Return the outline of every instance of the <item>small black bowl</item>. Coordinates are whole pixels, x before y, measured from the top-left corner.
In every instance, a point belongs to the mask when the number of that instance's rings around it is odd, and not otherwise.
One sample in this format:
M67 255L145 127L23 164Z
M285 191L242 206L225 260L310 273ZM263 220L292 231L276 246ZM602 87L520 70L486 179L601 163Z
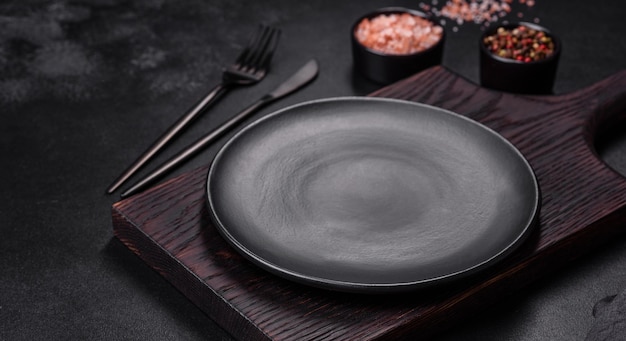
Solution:
M431 22L436 26L440 26L433 21L424 13L419 11L397 7L389 7L376 10L361 17L352 25L351 32L352 50L354 66L356 70L367 78L381 84L389 84L432 66L440 64L442 59L445 39L445 30L442 30L442 35L438 42L429 48L419 52L408 54L387 54L369 48L361 44L356 37L356 30L360 22L364 19L372 19L380 15L398 14L405 13L424 18Z
M552 94L561 50L561 44L559 39L547 29L538 25L524 22L519 23L513 23L490 28L483 33L479 42L480 58L480 81L482 86L489 88L507 92L527 94ZM485 38L496 33L499 28L513 29L519 26L524 26L531 29L543 32L552 39L554 45L554 49L552 54L541 60L526 62L508 58L504 58L494 54L487 48L483 42Z

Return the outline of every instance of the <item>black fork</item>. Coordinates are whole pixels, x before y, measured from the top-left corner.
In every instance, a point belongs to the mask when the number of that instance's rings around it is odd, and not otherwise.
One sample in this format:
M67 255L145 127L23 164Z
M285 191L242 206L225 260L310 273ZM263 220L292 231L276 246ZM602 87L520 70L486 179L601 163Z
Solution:
M253 84L261 80L266 75L270 62L279 39L280 31L271 27L261 26L261 30L251 41L249 45L245 48L237 59L234 64L228 66L224 69L223 76L223 82L225 86L234 85L248 85Z
M222 76L222 81L174 124L147 150L109 186L106 193L111 194L123 184L167 144L221 96L228 90L236 86L252 85L263 79L267 73L271 59L279 41L280 30L267 26L263 26L254 34L249 43L240 54L234 63L225 67Z

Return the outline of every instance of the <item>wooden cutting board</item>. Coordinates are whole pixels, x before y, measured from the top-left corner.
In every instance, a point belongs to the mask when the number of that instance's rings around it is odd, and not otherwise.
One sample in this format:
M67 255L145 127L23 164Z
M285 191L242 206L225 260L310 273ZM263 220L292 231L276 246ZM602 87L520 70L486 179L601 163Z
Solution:
M177 288L234 337L244 340L373 340L424 337L481 310L616 236L626 230L626 179L600 160L594 148L594 137L607 126L625 118L626 108L626 70L580 91L559 96L520 96L483 89L441 67L434 67L376 92L370 95L403 99L435 105L470 117L494 129L512 142L529 161L536 173L542 193L542 206L538 228L524 245L496 267L453 285L405 294L375 296L332 292L293 283L265 272L243 258L223 240L211 223L205 203L205 179L208 167L202 167L172 179L145 192L114 204L112 210L114 234L130 249Z

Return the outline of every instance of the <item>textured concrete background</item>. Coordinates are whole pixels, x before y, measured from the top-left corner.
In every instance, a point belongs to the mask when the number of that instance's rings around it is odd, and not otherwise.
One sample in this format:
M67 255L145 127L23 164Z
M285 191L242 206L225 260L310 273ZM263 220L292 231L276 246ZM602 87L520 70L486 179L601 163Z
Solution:
M103 194L110 182L191 105L220 80L221 67L235 58L258 23L278 25L284 32L269 75L261 84L231 92L157 159L156 164L265 93L313 56L320 61L321 74L311 86L260 111L257 117L297 102L325 97L366 94L380 87L353 73L350 57L349 29L358 16L373 9L394 5L417 8L422 1L301 1L99 0L89 1L19 0L0 2L0 170L2 201L0 208L0 340L89 339L227 340L231 338L189 301L111 236L110 205L119 198ZM444 340L547 340L616 339L623 335L626 279L626 240L619 239L494 307L478 312L475 318L451 327ZM558 94L585 87L625 68L626 47L623 2L616 0L602 2L538 0L533 8L518 4L505 20L536 19L561 37L564 47L555 89ZM478 78L477 40L481 32L480 25L445 23L448 36L443 65L476 83ZM626 174L626 131L623 125L600 140L599 151L603 158L621 173ZM208 163L227 136L176 172L181 173Z

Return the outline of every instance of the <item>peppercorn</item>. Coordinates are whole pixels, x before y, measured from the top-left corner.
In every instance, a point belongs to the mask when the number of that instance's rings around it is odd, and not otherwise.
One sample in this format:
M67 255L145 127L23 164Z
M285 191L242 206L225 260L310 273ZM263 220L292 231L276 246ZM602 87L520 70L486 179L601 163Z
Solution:
M543 31L533 29L526 26L521 25L512 29L508 29L503 27L499 27L495 34L485 37L483 41L486 48L492 53L500 57L515 60L526 63L543 60L549 56L554 52L554 42L552 38Z

